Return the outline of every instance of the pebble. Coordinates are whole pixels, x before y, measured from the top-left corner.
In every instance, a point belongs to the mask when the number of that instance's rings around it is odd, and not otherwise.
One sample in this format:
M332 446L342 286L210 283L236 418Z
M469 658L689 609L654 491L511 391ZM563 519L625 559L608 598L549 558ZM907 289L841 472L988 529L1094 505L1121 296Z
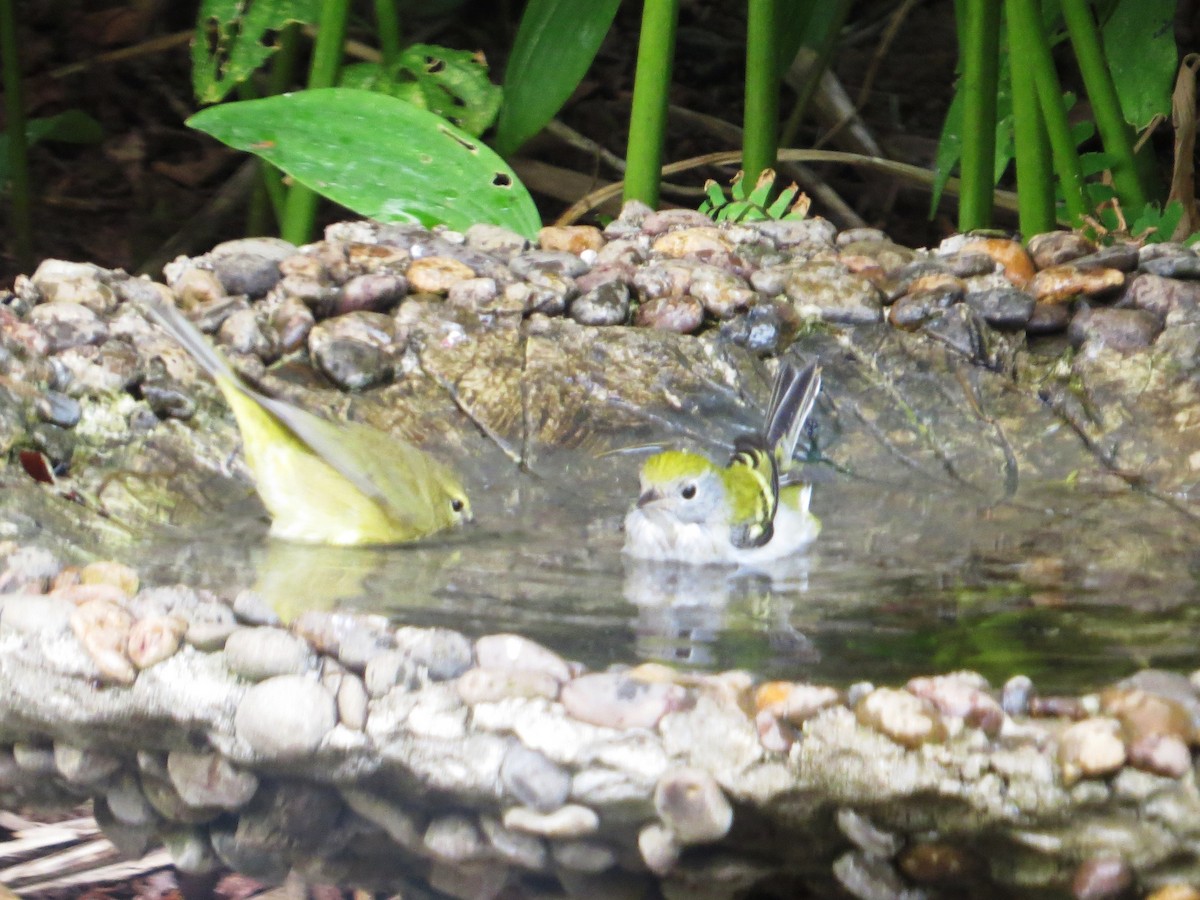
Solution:
M775 354L786 348L796 336L800 326L800 319L792 305L786 302L773 299L759 300L757 304L740 314L720 324L721 337L760 356Z
M1071 883L1072 896L1078 900L1106 900L1120 896L1133 885L1133 873L1129 865L1122 860L1113 858L1092 858L1081 863L1076 870Z
M638 847L643 861L651 872L660 876L668 874L677 864L683 848L675 834L663 824L653 822L643 827L638 834Z
M961 299L963 289L950 287L937 287L915 290L898 299L888 310L888 321L895 327L909 331L917 330L920 326Z
M832 870L836 879L850 896L864 900L922 900L927 896L924 892L908 888L888 860L857 851L849 851L833 862Z
M599 817L592 809L578 804L567 804L547 814L525 807L512 807L504 811L502 822L505 829L549 838L566 839L585 837L595 833L599 828Z
M490 855L490 847L473 819L464 815L453 814L437 817L430 822L424 834L423 846L435 859L458 863L487 859Z
M708 228L712 226L712 220L705 214L693 209L678 208L644 212L638 210L629 220L631 224L639 224L637 218L641 217L640 230L647 235L659 235L673 228ZM626 218L623 210L622 219Z
M477 223L470 226L465 233L466 245L475 250L502 259L507 259L528 249L530 243L524 236L503 227L485 223Z
M1170 255L1148 260L1143 259L1140 263L1140 269L1150 274L1177 279L1195 279L1200 278L1200 258L1194 255Z
M595 841L574 840L555 842L551 845L551 856L557 865L572 871L590 873L599 873L611 868L618 862L613 850L606 845Z
M681 707L687 692L678 685L640 682L619 673L598 673L581 676L565 684L561 690L560 700L569 715L581 721L596 725L619 729L654 728L665 714Z
M1074 347L1107 348L1123 353L1133 352L1151 346L1162 330L1162 322L1158 317L1142 309L1128 309L1100 307L1079 310L1071 320L1067 332L1068 339Z
M1180 778L1192 771L1192 757L1188 744L1178 735L1151 733L1129 739L1128 747L1128 758L1129 764L1140 770L1170 778Z
M548 853L545 841L537 836L511 830L504 827L500 821L489 816L482 816L479 822L480 828L494 852L506 862L534 871L540 871L546 867Z
M259 780L253 773L236 768L220 754L189 752L174 750L167 755L167 771L172 784L182 800L190 806L198 808L217 807L229 810L239 809L251 800L258 788Z
M251 686L238 704L234 721L236 735L248 744L255 755L265 760L284 760L297 758L313 752L337 722L336 700L323 685L307 677L296 675L282 675L270 678Z
M540 752L530 749L519 743L513 743L505 753L500 769L500 780L506 792L523 805L542 813L549 813L565 804L571 792L571 775L566 770L549 760Z
M109 810L117 820L130 825L145 825L154 821L155 813L142 791L138 779L132 774L127 773L119 776L103 795Z
M700 301L709 315L717 319L728 319L751 306L757 301L757 293L741 278L727 270L714 265L701 265L693 269L692 276L687 288L689 295Z
M755 691L754 701L756 710L768 712L793 725L801 725L824 710L840 704L842 699L840 692L832 687L810 684L776 681L762 684Z
M451 286L447 293L447 302L453 306L479 311L491 308L499 294L499 290L496 280L490 277L477 277L462 280Z
M500 633L481 637L474 643L474 658L480 668L508 671L525 671L542 673L561 683L569 681L572 676L571 668L563 658L542 645L520 635Z
M597 227L584 225L573 226L547 226L540 229L538 236L538 244L543 250L566 252L579 256L586 251L598 252L605 244L603 233Z
M403 350L403 345L396 342L397 332L395 320L380 312L355 311L317 323L311 330L308 337L308 347L312 360L322 372L341 389L349 391L361 390L387 381L393 374L393 356Z
M399 304L408 292L408 283L404 276L393 272L372 272L352 277L343 284L334 305L333 314L339 316L352 312L365 311L381 313L389 311Z
M835 819L839 831L859 849L870 855L882 858L893 858L903 845L902 839L896 834L879 828L867 816L848 807L838 808Z
M1000 705L991 695L986 680L974 673L960 672L941 676L913 678L906 686L910 692L929 701L944 716L962 719L968 726L979 728L991 737L999 732L1004 720L1004 712Z
M907 691L888 688L877 688L860 700L855 707L855 714L859 723L880 732L902 746L912 749L929 742L942 742L948 734L937 710L931 703Z
M1125 286L1125 274L1118 269L1098 268L1083 269L1075 265L1064 264L1039 271L1029 284L1029 291L1040 304L1056 304L1067 303L1079 297L1092 297L1118 291Z
M42 548L29 546L18 548L6 557L4 570L0 574L0 593L13 593L19 590L31 590L37 594L45 591L51 578L55 577L63 568L62 564L52 552Z
M610 326L626 324L629 319L631 306L629 286L621 281L614 280L602 283L573 299L568 310L570 317L581 324L592 326Z
M79 401L74 398L55 390L47 390L38 397L34 405L34 410L40 420L64 428L73 428L80 420L82 413L82 407Z
M151 615L135 621L129 631L127 651L130 660L140 671L149 668L173 656L179 648L188 627L186 619L177 615Z
M1065 330L1071 321L1072 315L1070 305L1063 303L1035 303L1025 327L1028 334L1039 335L1056 333Z
M225 660L231 671L244 678L255 682L281 675L299 675L316 668L317 658L306 641L283 628L273 627L255 627L251 628L240 628L230 634L224 645Z
M1001 709L1010 716L1020 716L1028 714L1030 701L1035 692L1033 682L1028 676L1019 674L1008 679L1003 686L1001 698Z
M1009 282L1018 288L1025 288L1035 276L1034 262L1028 253L1019 242L1002 238L968 238L956 249L961 253L980 253L986 255L1003 267L1005 276Z
M1014 288L995 289L969 292L964 297L964 302L990 325L1002 329L1013 329L1024 328L1028 323L1034 311L1036 300L1030 293Z
M137 571L128 565L111 561L100 561L87 564L79 570L79 583L86 585L109 585L117 588L123 596L130 597L137 593L140 583Z
M455 259L445 257L433 256L413 260L405 273L411 290L417 292L445 295L453 285L461 281L475 277L476 273L471 267Z
M1091 268L1095 267L1116 269L1126 273L1132 272L1138 268L1139 262L1139 255L1137 247L1131 244L1118 244L1101 248L1092 253L1074 260L1074 264L1080 268Z
M883 316L881 296L878 289L866 278L847 272L836 266L823 262L803 264L793 270L785 286L785 295L793 302L802 318L815 318L832 323L852 325L879 322Z
M127 685L132 684L138 674L127 654L128 640L133 621L129 613L117 603L110 600L90 600L81 604L71 613L70 620L71 629L97 667L102 680L112 683Z
M227 294L244 294L256 297L264 295L280 281L280 265L282 261L295 255L297 248L290 243L279 238L256 237L229 241L219 244L210 251L208 259Z
M30 311L26 320L46 338L48 353L58 353L64 350L85 345L99 345L108 338L108 328L100 317L86 306L76 303L41 304Z
M837 233L836 227L829 221L816 215L802 220L767 220L747 224L781 249L788 249L803 245L812 245L816 247L832 247Z
M733 809L720 787L707 771L693 768L679 768L668 771L658 780L654 793L654 805L660 819L682 845L709 843L720 840L728 833L733 821Z
M208 269L190 267L185 269L174 279L168 277L168 283L174 291L180 310L190 311L200 306L212 304L226 296L226 291L215 273Z
M1064 784L1069 787L1084 778L1103 777L1120 769L1126 763L1126 747L1120 736L1120 724L1113 718L1098 717L1079 721L1067 728L1059 738L1058 757Z
M1091 240L1074 231L1054 231L1032 236L1028 242L1027 249L1037 269L1045 269L1087 256L1095 252L1096 246Z
M19 769L27 774L48 776L58 771L53 746L27 743L23 742L15 742L12 746L12 754L14 762Z
M1128 282L1127 288L1119 302L1122 307L1126 305L1149 312L1168 325L1177 325L1200 321L1200 283L1180 281L1149 274L1139 274Z
M527 280L533 284L548 287L568 284L567 279L573 279L587 272L591 266L574 253L551 250L529 250L509 260L509 269L517 276Z
M683 334L689 334L699 329L704 319L704 306L693 297L682 295L655 298L639 304L634 317L634 325Z
M337 686L336 701L339 722L346 727L356 731L363 731L366 726L369 709L369 697L363 679L352 673L344 672Z
M541 697L552 700L558 697L561 682L545 672L479 668L473 668L460 675L456 683L456 688L462 701L469 705L497 702L510 698L528 698Z
M942 884L960 882L977 874L980 867L979 862L966 850L953 844L942 842L921 842L908 847L899 856L898 865L901 872L914 881L924 884Z
M122 762L120 758L109 753L91 748L83 748L57 741L53 749L55 768L60 775L72 784L95 786L107 780L120 769Z
M188 623L185 638L186 642L200 650L213 651L222 649L227 639L238 627L238 622L231 608L224 603L213 601L203 601L188 611Z

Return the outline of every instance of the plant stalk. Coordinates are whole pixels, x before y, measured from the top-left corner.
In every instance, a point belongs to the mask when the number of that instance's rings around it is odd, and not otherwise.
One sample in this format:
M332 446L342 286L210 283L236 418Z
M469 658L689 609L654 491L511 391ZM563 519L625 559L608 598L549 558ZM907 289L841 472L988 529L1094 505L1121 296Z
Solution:
M630 120L624 200L639 199L654 208L658 203L668 104L679 4L679 0L645 0L644 5Z
M1147 203L1147 190L1141 179L1133 147L1133 130L1125 120L1110 69L1105 60L1096 23L1087 0L1060 0L1065 22L1105 151L1114 157L1111 173L1113 187L1123 208L1127 210L1141 209Z
M754 185L763 169L774 168L777 149L779 86L777 52L777 0L748 0L747 42L744 105L743 150L744 179L746 184Z
M1056 227L1054 177L1050 147L1039 103L1032 69L1025 65L1012 65L1011 60L1027 59L1028 50L1023 41L1024 33L1018 30L1010 30L1009 41L1013 112L1014 151L1016 171L1019 226L1022 233L1027 237L1052 230Z
M350 6L349 0L324 0L308 80L308 88L322 88L335 86L340 66ZM281 234L283 238L295 244L307 243L312 233L319 198L316 192L296 182L289 188Z
M961 158L961 176L963 187L959 208L959 229L964 232L991 226L994 179L1000 23L1001 5L995 0L967 0L960 49L963 85L963 112Z
M401 49L399 16L397 10L397 0L374 0L375 15L383 68L387 72L391 72L393 67L400 57Z

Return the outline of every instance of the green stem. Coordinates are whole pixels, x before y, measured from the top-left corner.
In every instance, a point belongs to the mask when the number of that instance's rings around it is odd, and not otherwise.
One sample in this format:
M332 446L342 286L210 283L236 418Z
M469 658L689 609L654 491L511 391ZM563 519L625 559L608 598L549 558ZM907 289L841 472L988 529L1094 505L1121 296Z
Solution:
M630 121L624 200L638 199L653 207L658 204L668 102L679 4L679 0L645 0L644 5Z
M1095 20L1087 0L1062 0L1061 4L1065 22L1105 151L1115 157L1111 170L1113 186L1121 205L1127 210L1141 209L1147 202L1147 192L1141 180L1133 148L1133 130L1125 120L1112 76L1104 57Z
M963 191L959 208L959 229L964 232L989 227L991 223L994 180L1000 18L1001 8L997 0L967 0L965 12L966 18L962 30L964 41L960 46L963 86L963 109L961 163Z
M851 5L851 0L822 0L815 9L809 24L810 35L805 39L803 46L815 49L816 59L807 70L804 83L799 90L787 119L780 130L780 145L787 147L794 143L808 106L819 85L822 75L828 67Z
M1017 195L1019 223L1022 233L1027 237L1053 230L1056 225L1053 172L1050 147L1038 101L1032 68L1025 65L1014 65L1010 62L1013 111L1014 151L1018 189ZM1009 29L1010 61L1027 58L1028 51L1023 42L1024 32Z
M1088 210L1080 164L1069 125L1067 109L1055 68L1047 35L1044 30L1038 0L1007 0L1010 43L1016 34L1024 52L1021 57L1012 53L1013 65L1026 65L1031 68L1039 102L1048 135L1054 167L1062 190L1068 221L1072 224L1079 223Z
M0 0L0 54L2 65L8 145L8 160L11 182L11 224L16 262L22 271L28 271L33 267L32 208L27 152L26 127L15 15L12 0Z
M400 24L396 5L398 0L375 0L375 14L383 67L385 71L390 72L400 57L401 48L400 35Z
M776 0L748 0L747 44L745 82L743 145L744 178L747 184L754 185L763 169L774 167L777 149L779 86L777 56Z
M324 0L307 86L313 89L335 86L339 71L350 5L348 0ZM295 244L307 243L312 233L319 196L310 189L297 183L289 188L281 234L283 238Z

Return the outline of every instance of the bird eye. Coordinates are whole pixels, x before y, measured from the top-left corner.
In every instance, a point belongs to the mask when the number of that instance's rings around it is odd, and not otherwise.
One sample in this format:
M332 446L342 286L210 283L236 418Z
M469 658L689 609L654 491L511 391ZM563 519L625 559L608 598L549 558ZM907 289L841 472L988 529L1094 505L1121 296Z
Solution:
M693 484L688 484L681 489L681 494L684 499L692 499L696 493L696 486Z
M451 499L451 507L453 511L457 513L463 511L465 505L462 499L456 498Z

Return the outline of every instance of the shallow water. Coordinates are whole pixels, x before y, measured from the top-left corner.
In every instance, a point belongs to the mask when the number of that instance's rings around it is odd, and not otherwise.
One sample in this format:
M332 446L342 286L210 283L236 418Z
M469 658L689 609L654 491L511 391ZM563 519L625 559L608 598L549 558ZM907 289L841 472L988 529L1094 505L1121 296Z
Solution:
M1029 674L1043 692L1090 688L1148 665L1187 670L1200 666L1200 613L1197 608L1200 543L1194 524L1163 502L1134 492L1105 494L1065 485L1023 486L1014 501L985 507L981 497L893 473L878 484L829 476L819 486L813 502L825 528L810 554L771 570L754 572L633 562L621 554L620 520L631 499L636 462L625 458L558 466L554 481L506 472L474 495L479 524L459 535L410 547L353 550L296 546L270 540L253 508L235 510L202 534L176 533L146 548L138 562L148 583L183 581L230 594L240 586L254 586L288 618L309 607L382 613L403 624L447 626L471 634L519 631L592 666L653 660L706 669L744 668L761 676L848 683L864 679L890 684L917 675L971 667L998 683L1017 673Z

